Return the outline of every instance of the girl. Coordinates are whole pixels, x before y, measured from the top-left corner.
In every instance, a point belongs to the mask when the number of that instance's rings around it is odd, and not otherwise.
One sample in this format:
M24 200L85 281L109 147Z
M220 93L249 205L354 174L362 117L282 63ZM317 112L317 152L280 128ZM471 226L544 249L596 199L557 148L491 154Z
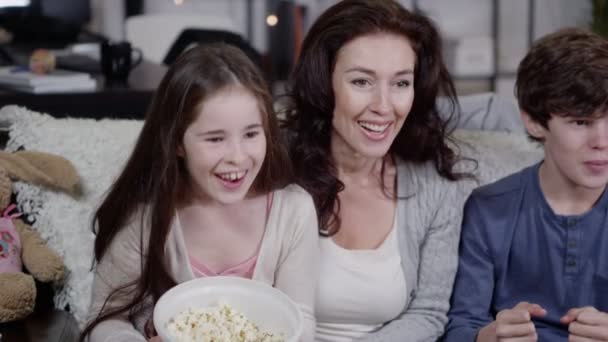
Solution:
M150 322L154 305L161 295L176 284L198 277L220 275L240 276L265 282L283 291L298 304L305 318L304 341L311 341L314 329L313 308L318 245L316 212L311 197L298 186L290 185L291 169L264 80L252 62L237 48L222 44L196 47L188 51L170 67L158 89L135 147L125 168L94 216L97 233L95 244L96 268L91 307L91 321L80 338L92 341L145 341L153 335Z

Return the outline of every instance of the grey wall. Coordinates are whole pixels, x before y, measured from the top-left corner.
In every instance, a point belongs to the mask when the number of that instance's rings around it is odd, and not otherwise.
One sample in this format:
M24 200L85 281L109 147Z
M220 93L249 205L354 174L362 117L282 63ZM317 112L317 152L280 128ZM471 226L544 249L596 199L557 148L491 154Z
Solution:
M535 38L565 26L584 26L590 21L590 0L498 0L500 15L499 21L498 58L497 70L502 75L497 82L497 91L506 94L511 94L513 81L512 73L528 48L528 6L530 1L535 1L535 23L532 31ZM491 36L492 28L492 0L417 0L419 7L437 23L444 36L456 39L470 37ZM245 0L145 0L144 10L149 13L170 12L199 13L230 18L239 32L247 37L247 18ZM124 30L121 25L124 15L120 7L121 0L93 0L94 17L91 26L98 31L103 32L114 38L124 37ZM266 0L253 0L253 32L248 33L253 45L262 52L266 52L268 45L266 31ZM295 0L301 4L307 6L307 20L305 24L307 28L318 15L337 0ZM405 6L411 8L413 0L399 0ZM173 1L183 1L178 7Z

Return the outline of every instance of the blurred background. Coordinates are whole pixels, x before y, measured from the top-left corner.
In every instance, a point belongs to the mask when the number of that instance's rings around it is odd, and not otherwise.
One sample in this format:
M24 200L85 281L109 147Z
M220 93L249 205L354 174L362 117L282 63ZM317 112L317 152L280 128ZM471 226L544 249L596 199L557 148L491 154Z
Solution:
M5 29L3 41L6 48L2 53L7 59L16 51L36 47L60 49L69 48L71 53L80 53L96 59L94 43L105 40L116 41L126 40L143 51L144 59L153 63L168 64L185 48L193 43L217 40L227 40L241 46L264 70L278 93L288 76L303 38L311 24L320 13L337 1L330 0L89 0L0 0L0 26ZM512 96L515 72L519 61L536 38L565 26L591 27L599 32L606 32L607 10L605 0L400 0L404 7L430 15L443 33L445 58L456 81L458 93L462 95L491 91L507 96Z

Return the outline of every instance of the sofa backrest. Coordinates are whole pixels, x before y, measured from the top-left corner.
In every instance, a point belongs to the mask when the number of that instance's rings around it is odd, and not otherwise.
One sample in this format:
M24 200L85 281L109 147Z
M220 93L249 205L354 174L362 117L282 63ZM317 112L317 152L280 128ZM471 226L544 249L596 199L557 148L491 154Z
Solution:
M48 242L49 246L63 256L65 264L69 271L65 285L58 292L55 298L55 305L63 310L67 305L82 326L87 318L92 279L93 247L94 236L91 227L91 217L98 204L126 161L142 126L142 121L132 120L101 120L66 118L60 119L15 106L6 106L0 110L0 126L8 126L9 138L5 146L8 151L14 151L21 148L58 154L70 160L76 168L82 181L83 195L76 199L65 194L42 189L30 184L15 183L20 210L27 213L35 219L33 226ZM479 185L486 184L538 161L542 158L542 149L530 142L522 132L468 130L458 129L453 136L462 155L476 161L477 167L474 172L479 181ZM473 187L463 188L462 196L468 196Z
M459 120L453 124L458 128L473 130L504 131L505 132L517 132L524 133L524 128L520 117L520 113L515 99L503 97L494 93L483 93L473 95L461 96L458 98L461 110ZM439 97L437 104L440 112L445 115L448 111L448 102L446 98Z

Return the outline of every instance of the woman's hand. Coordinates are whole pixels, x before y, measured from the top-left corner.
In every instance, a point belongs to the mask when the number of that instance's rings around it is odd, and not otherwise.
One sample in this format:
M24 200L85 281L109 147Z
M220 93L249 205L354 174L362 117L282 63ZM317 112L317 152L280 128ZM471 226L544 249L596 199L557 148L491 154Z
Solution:
M161 338L159 336L155 336L151 338L147 341L152 342L162 342Z

